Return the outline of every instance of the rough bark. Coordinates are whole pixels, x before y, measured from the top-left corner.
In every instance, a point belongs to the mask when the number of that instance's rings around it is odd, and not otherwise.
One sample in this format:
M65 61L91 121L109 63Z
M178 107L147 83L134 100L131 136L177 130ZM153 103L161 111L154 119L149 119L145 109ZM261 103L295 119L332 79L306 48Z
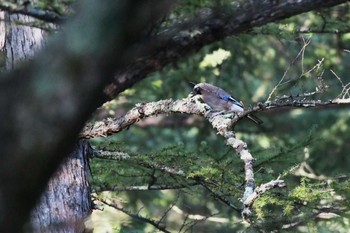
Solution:
M38 204L31 214L30 232L83 232L84 228L84 218L91 213L90 189L88 179L88 167L89 146L87 142L81 141L74 151L68 156L55 173L50 180ZM21 15L10 15L6 14L6 38L5 42L6 61L7 69L12 69L21 62L31 58L43 46L45 33L39 29L18 24L23 23L29 24L33 21L30 17Z
M5 39L6 32L4 20L5 14L5 12L0 11L0 72L4 70L5 70L5 53L4 49Z
M6 32L5 34L5 27L4 18L5 12L0 11L0 51L2 52L4 50L5 36Z
M38 205L37 205L31 215L30 232L70 233L86 232L84 222L86 218L92 212L91 197L91 192L88 180L88 176L89 168L88 161L92 154L92 149L87 141L80 141L74 151L68 155L54 175L50 180L48 185L40 200Z
M45 50L38 53L34 59L0 78L0 129L0 145L2 152L0 159L0 232L21 232L24 223L28 221L29 214L45 187L50 177L61 162L71 150L84 123L90 115L101 103L102 90L116 71L136 55L138 50L133 49L136 42L143 40L142 31L154 17L162 13L164 9L160 2L153 4L148 1L122 1L108 0L102 3L92 0L88 0L81 4L81 9L74 19L64 26L64 30L47 44ZM144 11L151 14L139 14ZM161 8L154 7L155 4Z
M41 48L43 44L43 37L45 36L45 32L43 30L23 25L19 25L25 23L29 24L34 21L31 17L22 15L15 14L13 15L5 14L6 30L5 44L6 60L6 69L13 69L15 65L22 61L27 60L33 56L37 50Z

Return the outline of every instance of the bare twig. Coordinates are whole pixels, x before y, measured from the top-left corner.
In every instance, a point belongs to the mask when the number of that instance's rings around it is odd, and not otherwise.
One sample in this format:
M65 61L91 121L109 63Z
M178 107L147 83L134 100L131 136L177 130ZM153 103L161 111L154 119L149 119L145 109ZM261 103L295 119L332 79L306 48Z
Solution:
M304 56L306 48L310 43L311 39L304 40L306 39L302 38L304 43L303 47L301 49L297 55L292 62L291 62L278 83L272 90L269 95L266 101L267 102L269 102L274 92L281 86L290 82L295 80L289 80L288 80L284 82L286 75L289 71L292 66L300 56L301 58L301 73L297 79L296 77L295 81L299 80L303 77L309 74L314 71L318 71L321 67L322 64L324 60L324 58L323 58L316 63L312 68L306 71L305 72L304 63ZM316 90L311 92L301 94L297 97L305 96L303 97L309 96L323 92L328 86L325 85L322 79L322 76L323 72L320 72L321 74L317 76L317 82L320 83L316 86Z
M305 43L305 40L303 46L300 50L299 52L293 60L289 65L283 74L283 75L280 80L277 84L272 90L269 95L266 101L270 101L270 98L271 100L273 94L281 85L286 84L282 82L285 80L287 74L299 57L300 57L301 55L303 60L303 55L306 48L309 45L310 41L310 40Z
M342 91L338 96L338 98L344 99L346 98L350 98L349 92L350 90L350 83L344 84L341 78L331 69L330 68L331 73L335 76L340 83L342 87Z
M232 209L236 211L238 213L240 213L240 208L239 208L234 205L229 201L222 195L219 194L214 191L203 181L199 179L197 179L199 184L205 188L205 189L211 193L213 197L219 200L228 206Z
M157 228L159 230L163 232L169 233L171 232L167 230L165 226L162 225L160 221L156 221L152 219L141 216L139 213L134 213L127 209L119 206L120 205L110 203L103 199L96 197L94 198L106 205L122 212L133 218L150 224Z
M158 221L158 223L161 223L165 217L166 217L170 210L172 210L175 206L180 196L180 193L178 192L175 200L168 208L163 214L162 216Z

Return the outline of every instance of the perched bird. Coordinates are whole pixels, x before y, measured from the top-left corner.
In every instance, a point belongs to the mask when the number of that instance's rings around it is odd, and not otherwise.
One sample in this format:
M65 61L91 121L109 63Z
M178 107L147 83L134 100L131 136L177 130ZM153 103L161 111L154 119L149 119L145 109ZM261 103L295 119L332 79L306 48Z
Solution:
M203 101L211 107L213 112L218 112L214 115L217 115L226 112L233 112L238 113L244 111L244 107L242 103L238 101L234 98L228 93L222 89L216 86L206 83L200 83L195 85L192 92L192 96L196 95L200 95ZM264 122L252 114L248 114L247 117L255 123L259 125Z

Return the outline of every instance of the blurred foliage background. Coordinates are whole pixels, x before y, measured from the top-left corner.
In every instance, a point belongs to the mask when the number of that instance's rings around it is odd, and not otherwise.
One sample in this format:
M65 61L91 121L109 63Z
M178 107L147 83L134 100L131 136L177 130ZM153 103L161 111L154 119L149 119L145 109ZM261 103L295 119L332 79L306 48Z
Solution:
M254 217L250 224L241 222L240 213L231 208L215 195L220 196L237 207L241 207L240 199L244 190L244 179L243 164L233 150L227 147L224 141L204 119L195 116L179 115L162 115L147 119L114 136L90 140L97 149L127 152L131 159L114 161L97 158L92 160L92 184L97 195L119 204L130 211L154 220L163 218L162 223L172 232L265 232L290 230L304 232L349 232L349 201L350 193L349 170L350 113L348 108L335 106L311 108L279 108L272 111L265 111L257 114L265 123L259 127L247 120L241 120L235 129L237 137L245 141L256 160L255 167L255 177L257 186L281 176L286 180L288 187L265 193L254 204ZM188 82L208 82L221 87L245 103L246 107L258 102L264 102L283 77L283 83L272 94L271 99L287 96L295 96L317 91L312 99L328 100L336 97L342 92L342 85L349 83L350 58L349 3L334 8L307 13L276 23L272 23L243 34L206 46L195 54L152 75L104 105L96 113L93 120L109 117L117 117L122 115L136 104L170 98L179 99L186 97L192 91ZM152 232L156 229L151 225L127 216L118 211L108 209L104 211L95 211L93 217L97 232ZM171 22L180 21L194 16L197 10L204 7L218 7L211 1L187 0L180 3L174 12L163 23L164 27ZM146 191L119 191L130 186L155 185L181 185L182 189ZM148 168L147 164L164 165L184 172L183 176L171 174L154 168ZM190 219L192 215L219 217L217 221L208 219L198 220ZM321 212L332 212L331 218L319 216ZM198 185L203 180L207 186ZM226 0L218 4L229 4Z
M244 191L244 173L243 164L236 154L212 128L210 124L200 117L177 114L149 118L113 136L90 140L95 149L127 153L129 157L116 160L97 158L91 160L92 175L91 180L93 191L98 198L117 204L123 211L105 205L104 211L95 210L89 222L95 228L94 232L153 232L158 230L153 225L140 220L140 216L158 222L171 232L280 232L287 231L310 232L347 232L350 227L350 188L349 169L350 113L348 108L334 106L311 108L280 108L256 114L265 122L260 127L243 118L235 128L236 136L246 142L255 159L255 184L260 185L280 176L287 182L287 188L271 190L256 200L253 207L254 215L250 223L242 222L239 210L242 206L240 200ZM113 118L121 116L137 104L165 99L180 99L186 97L192 89L188 82L207 82L217 85L244 102L246 107L285 96L296 96L317 91L310 98L324 101L339 97L343 89L350 81L348 73L350 69L350 4L344 4L333 8L310 12L257 28L244 34L236 35L205 47L196 53L151 75L113 100L101 106L91 120L96 121L109 117ZM176 8L162 23L158 30L162 30L171 25L196 17L197 12L208 8L219 9L232 9L232 13L247 1L179 0ZM72 13L74 1L37 1L35 7L53 11L60 15ZM148 187L154 185L177 186L173 189L136 191L128 189L141 186ZM0 69L4 70L4 55L0 53ZM282 85L273 90L282 79Z

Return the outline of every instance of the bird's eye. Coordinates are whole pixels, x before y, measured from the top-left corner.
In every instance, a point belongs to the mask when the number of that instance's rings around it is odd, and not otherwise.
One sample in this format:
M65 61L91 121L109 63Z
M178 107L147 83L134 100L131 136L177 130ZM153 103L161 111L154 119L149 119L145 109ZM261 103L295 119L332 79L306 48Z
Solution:
M193 92L193 93L197 94L201 94L201 91L199 87L194 87Z

